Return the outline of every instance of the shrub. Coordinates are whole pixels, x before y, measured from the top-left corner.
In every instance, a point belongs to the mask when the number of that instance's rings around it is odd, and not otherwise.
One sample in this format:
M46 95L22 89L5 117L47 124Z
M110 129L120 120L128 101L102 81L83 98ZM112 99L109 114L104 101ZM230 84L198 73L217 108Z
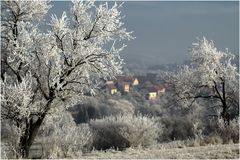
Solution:
M126 100L122 99L115 100L113 99L109 99L107 102L107 103L109 110L112 109L112 113L115 113L115 115L120 114L118 113L123 114L128 113L133 114L135 109L135 106L134 108L133 104Z
M119 98L117 99L112 98L114 97L109 98L103 97L97 97L99 98L93 97L88 97L85 102L82 104L77 105L70 109L70 112L74 113L73 116L77 124L78 123L87 123L92 119L98 119L102 118L106 116L122 114L127 113L134 113L135 109L135 106L130 102L124 99Z
M91 127L92 127L95 134L93 145L96 149L107 149L112 148L119 149L121 150L131 146L136 146L140 145L145 146L150 145L155 143L160 133L161 128L160 127L155 118L147 117L147 116L127 114L121 114L123 115L112 116L106 117L102 119L92 120L90 123Z
M213 145L222 144L223 142L222 138L218 135L209 135L207 136L206 136L203 138L199 140L197 141L199 141L199 145L201 146L210 145L208 144Z
M162 116L163 112L163 107L161 105L157 104L152 104L154 105L139 105L137 111L135 111L144 115L159 116L159 117Z
M161 139L161 141L165 141L180 140L186 140L194 137L194 127L192 122L187 119L188 118L177 116L179 117L174 116L170 117L166 117L166 116L161 119L161 123L163 124L163 133Z
M86 124L76 125L70 113L66 112L62 112L46 117L46 120L42 128L41 127L39 138L37 139L41 144L42 142L43 150L43 156L40 158L76 158L80 156L81 156L82 152L87 146L91 141L92 137L92 133L90 128L88 124Z
M54 134L50 136L46 139L48 143L43 143L46 145L45 150L45 156L43 157L50 158L55 158L53 159L60 158L77 158L82 155L82 153L89 143L91 143L91 134L92 134L88 125L86 124L80 124L82 125L76 127L73 129L67 129L63 131L60 131L61 133Z
M239 119L234 119L229 122L229 124L226 124L223 119L219 119L219 118L210 123L210 128L212 132L210 134L211 137L218 136L222 138L222 142L225 143L231 143L231 142L235 143L239 143Z
M14 125L9 121L5 119L2 119L1 122L1 156L7 158L11 159L18 158L21 156L17 152L19 148L18 143L20 140L20 136L21 130Z
M1 159L13 159L17 158L17 155L15 146L11 146L11 144L9 143L1 142Z

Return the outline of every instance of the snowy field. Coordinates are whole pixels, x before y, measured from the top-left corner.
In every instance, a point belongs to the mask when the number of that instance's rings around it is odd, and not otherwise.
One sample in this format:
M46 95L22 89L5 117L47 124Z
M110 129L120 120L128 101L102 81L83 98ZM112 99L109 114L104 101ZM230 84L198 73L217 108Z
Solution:
M122 151L110 150L105 152L103 151L94 151L90 153L86 153L80 158L87 159L120 159L239 159L239 144L229 144L225 145L214 145L210 146L190 147L185 147L179 146L179 148L172 148L166 147L166 149L163 145L159 145L153 146L149 148L140 148L136 149L130 148L124 151Z

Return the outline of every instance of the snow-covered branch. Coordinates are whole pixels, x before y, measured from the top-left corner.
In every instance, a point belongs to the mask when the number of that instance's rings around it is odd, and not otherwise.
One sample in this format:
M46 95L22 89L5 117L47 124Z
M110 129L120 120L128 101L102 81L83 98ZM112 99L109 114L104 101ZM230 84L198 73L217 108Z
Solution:
M166 81L169 85L169 86L173 91L174 95L173 96L174 100L178 102L184 103L185 106L190 106L198 99L205 99L214 100L218 105L222 107L221 116L228 122L231 115L230 114L230 110L239 106L239 104L237 104L239 95L238 90L238 85L239 74L236 67L232 62L235 56L227 50L225 52L217 50L215 46L213 41L208 41L204 36L203 39L198 39L196 43L194 43L190 53L191 55L191 66L185 66L176 73L168 73L166 77Z
M18 0L14 1L2 1L2 35L1 47L2 55L1 59L2 65L1 75L2 95L2 117L15 121L15 125L22 128L22 134L19 143L19 154L25 158L27 157L29 149L45 117L52 108L58 106L70 107L79 101L87 94L94 94L102 79L112 78L117 74L121 73L123 61L120 56L120 52L126 47L122 40L129 40L133 39L131 32L127 32L123 25L121 13L119 10L122 4L115 3L111 8L107 3L97 5L92 1L72 1L71 14L69 15L64 11L60 18L53 14L49 25L50 29L45 33L39 29L39 24L44 25L45 22L43 18L51 7L49 1L24 1ZM105 47L112 45L112 48Z

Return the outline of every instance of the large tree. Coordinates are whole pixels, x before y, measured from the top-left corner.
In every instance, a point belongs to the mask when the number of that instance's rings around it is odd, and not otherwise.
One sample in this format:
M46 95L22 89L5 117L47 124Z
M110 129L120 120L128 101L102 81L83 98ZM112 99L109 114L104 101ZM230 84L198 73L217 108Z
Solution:
M66 15L65 11L59 19L56 15L52 15L50 23L46 23L43 18L51 7L49 1L25 1L18 0L14 1L3 1L1 19L2 19L1 44L1 61L2 65L1 72L1 115L3 119L7 119L17 128L19 137L17 150L18 156L24 158L28 157L28 153L31 146L45 117L53 107L57 107L61 105L68 107L80 101L85 94L94 94L95 90L103 78L104 79L111 78L117 74L121 73L122 65L122 60L118 54L126 47L121 40L132 40L131 32L127 32L123 25L122 19L119 9L122 6L115 3L110 7L106 2L98 5L91 1L72 1L71 6L70 15ZM47 32L40 31L39 26L49 25Z
M219 51L215 46L213 41L208 41L204 36L203 39L199 39L195 44L194 42L190 51L191 59L191 65L186 65L181 69L175 73L168 74L167 82L172 90L173 91L171 96L174 102L179 102L183 105L189 107L193 105L196 101L200 99L205 100L208 104L212 104L211 108L215 108L220 109L220 115L216 115L223 118L226 123L229 123L231 117L235 117L238 115L239 101L239 74L236 65L231 62L235 59L235 55L230 53L227 48L226 51Z

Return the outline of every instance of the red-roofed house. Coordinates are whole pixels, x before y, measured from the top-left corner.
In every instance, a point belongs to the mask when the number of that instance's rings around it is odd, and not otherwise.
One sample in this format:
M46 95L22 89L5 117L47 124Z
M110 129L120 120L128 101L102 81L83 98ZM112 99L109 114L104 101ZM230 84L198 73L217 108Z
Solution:
M120 81L123 82L127 82L131 85L134 86L139 85L139 82L137 78L131 76L119 75L121 76L116 76L117 81L120 82Z
M119 75L121 76L116 76L117 84L118 88L123 92L128 93L130 90L130 86L135 86L139 84L139 83L138 79L131 76Z
M113 83L111 84L107 84L107 88L108 92L112 95L116 93L117 93L117 89L115 85Z
M146 96L147 100L155 100L157 98L158 90L154 87L149 87L147 88L147 92Z

